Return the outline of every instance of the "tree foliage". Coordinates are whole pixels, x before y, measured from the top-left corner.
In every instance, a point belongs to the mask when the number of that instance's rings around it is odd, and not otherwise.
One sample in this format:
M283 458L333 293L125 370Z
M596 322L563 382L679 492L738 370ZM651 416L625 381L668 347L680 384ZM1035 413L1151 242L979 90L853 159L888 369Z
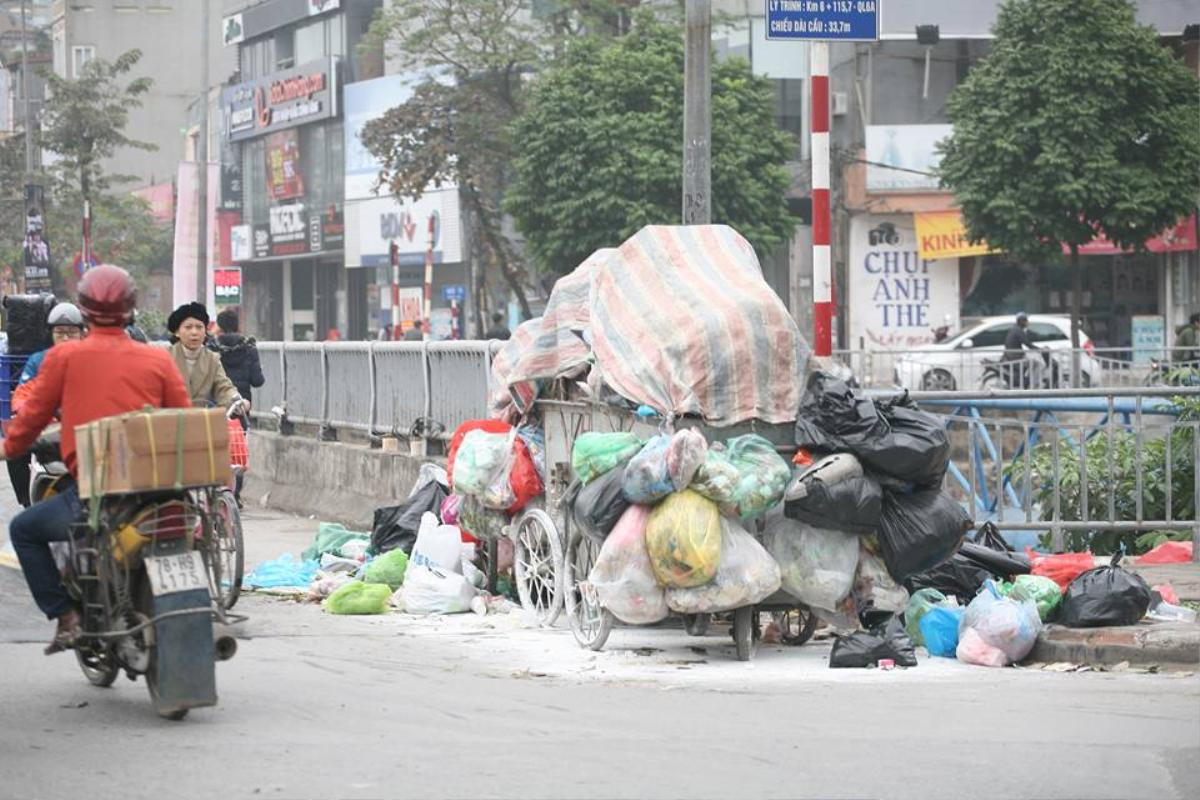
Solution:
M41 117L41 146L57 156L53 169L62 180L74 183L84 198L91 198L94 192L107 191L112 184L132 180L127 176L105 174L101 163L123 147L154 151L155 145L132 138L125 133L129 108L141 106L141 96L149 90L153 80L147 77L138 77L123 83L141 58L141 51L135 49L124 53L112 62L94 59L85 64L78 78L73 79L50 73L46 75L48 99Z
M106 174L101 163L124 146L150 150L154 147L126 136L127 109L137 104L151 83L145 77L123 82L141 55L132 50L111 63L95 59L87 64L78 80L48 74L50 89L36 139L39 148L52 154L51 164L29 177L44 188L46 233L60 277L68 272L82 244L82 212L85 195L92 203L92 247L97 259L122 264L141 281L150 270L170 263L173 243L171 227L155 221L146 202L113 188L127 179L123 176ZM23 138L18 135L0 141L0 262L18 275L23 269L22 243L25 229Z
M960 202L969 237L1031 260L1059 259L1063 245L1079 247L1101 234L1121 247L1136 248L1195 209L1200 143L1197 80L1148 27L1136 23L1134 6L1125 0L1007 0L998 13L991 52L953 93L946 109L955 130L941 145L940 178Z
M498 270L527 316L531 313L525 287L527 277L521 254L507 235L501 203L510 177L509 167L520 145L509 137L509 126L522 110L526 78L576 36L621 33L627 26L628 6L637 5L636 0L396 0L374 21L372 40L382 43L401 73L423 76L410 99L367 125L362 136L365 147L385 164L379 181L398 197L419 197L431 186L450 184L459 186L475 244L486 268L476 271L475 297L483 298L483 277L488 268ZM477 326L482 326L481 303L474 304Z
M683 32L679 23L639 13L629 34L613 39L586 38L569 43L562 57L536 80L522 114L514 122L511 138L521 144L514 163L516 175L505 202L537 265L548 273L570 272L598 247L615 246L646 224L678 224L681 215L684 64ZM762 256L790 236L795 222L787 213L785 193L790 179L784 164L794 150L790 137L776 126L770 82L753 75L746 60L732 59L715 64L712 77L712 189L714 222L730 224L748 238Z

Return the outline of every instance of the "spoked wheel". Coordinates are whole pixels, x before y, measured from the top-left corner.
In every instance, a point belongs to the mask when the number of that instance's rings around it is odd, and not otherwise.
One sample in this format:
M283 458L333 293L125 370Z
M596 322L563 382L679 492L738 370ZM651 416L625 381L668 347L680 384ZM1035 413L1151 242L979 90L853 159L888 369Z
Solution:
M711 618L710 614L688 614L683 616L684 627L688 635L695 637L705 636L708 631Z
M234 494L227 490L217 492L211 520L213 541L209 557L215 561L217 568L210 571L213 595L222 609L231 609L239 599L244 573L244 545L240 514Z
M561 541L552 519L543 509L531 509L522 516L516 527L514 547L514 570L518 593L523 609L533 613L540 626L549 627L556 622L563 609L562 577L560 571L563 560Z
M736 609L734 615L733 628L732 632L736 648L737 660L742 661L749 661L752 655L755 623L755 613L754 608L749 606Z
M812 636L818 626L818 617L812 610L804 606L800 606L783 612L774 613L774 619L781 631L781 641L787 646L800 646L807 642Z
M572 632L580 646L598 651L603 648L614 624L612 613L601 606L595 589L587 579L601 546L586 536L576 534L571 536L564 565L563 578L566 611Z
M93 649L89 647L79 647L75 648L75 654L80 667L85 676L92 685L103 688L111 686L119 673L119 667L110 650L102 645L100 649Z

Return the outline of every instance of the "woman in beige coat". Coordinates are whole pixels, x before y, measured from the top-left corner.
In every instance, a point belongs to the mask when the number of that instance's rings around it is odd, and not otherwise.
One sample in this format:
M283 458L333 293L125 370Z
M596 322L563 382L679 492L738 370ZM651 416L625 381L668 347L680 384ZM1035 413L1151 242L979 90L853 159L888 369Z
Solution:
M226 374L218 354L208 349L205 345L209 317L204 305L194 302L179 307L168 318L168 331L177 339L171 348L172 355L184 379L194 407L207 407L211 404L225 409L242 400L236 388Z

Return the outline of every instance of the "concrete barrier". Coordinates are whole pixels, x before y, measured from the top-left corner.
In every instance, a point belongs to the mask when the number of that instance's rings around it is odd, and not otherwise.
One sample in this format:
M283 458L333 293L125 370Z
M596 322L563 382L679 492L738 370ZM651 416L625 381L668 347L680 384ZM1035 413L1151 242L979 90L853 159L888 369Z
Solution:
M407 497L423 462L439 460L415 458L406 454L388 453L360 445L321 441L301 436L286 436L267 431L251 430L248 435L250 464L242 496L246 503L342 523L357 530L370 530L375 507L395 504Z

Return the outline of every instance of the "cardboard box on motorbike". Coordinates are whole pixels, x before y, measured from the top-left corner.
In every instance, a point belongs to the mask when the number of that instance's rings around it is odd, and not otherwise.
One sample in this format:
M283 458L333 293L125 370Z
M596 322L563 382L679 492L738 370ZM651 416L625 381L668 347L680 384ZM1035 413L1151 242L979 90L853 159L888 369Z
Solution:
M102 495L228 484L231 480L228 428L223 409L164 409L139 412L104 418L76 428L79 491L82 498Z

